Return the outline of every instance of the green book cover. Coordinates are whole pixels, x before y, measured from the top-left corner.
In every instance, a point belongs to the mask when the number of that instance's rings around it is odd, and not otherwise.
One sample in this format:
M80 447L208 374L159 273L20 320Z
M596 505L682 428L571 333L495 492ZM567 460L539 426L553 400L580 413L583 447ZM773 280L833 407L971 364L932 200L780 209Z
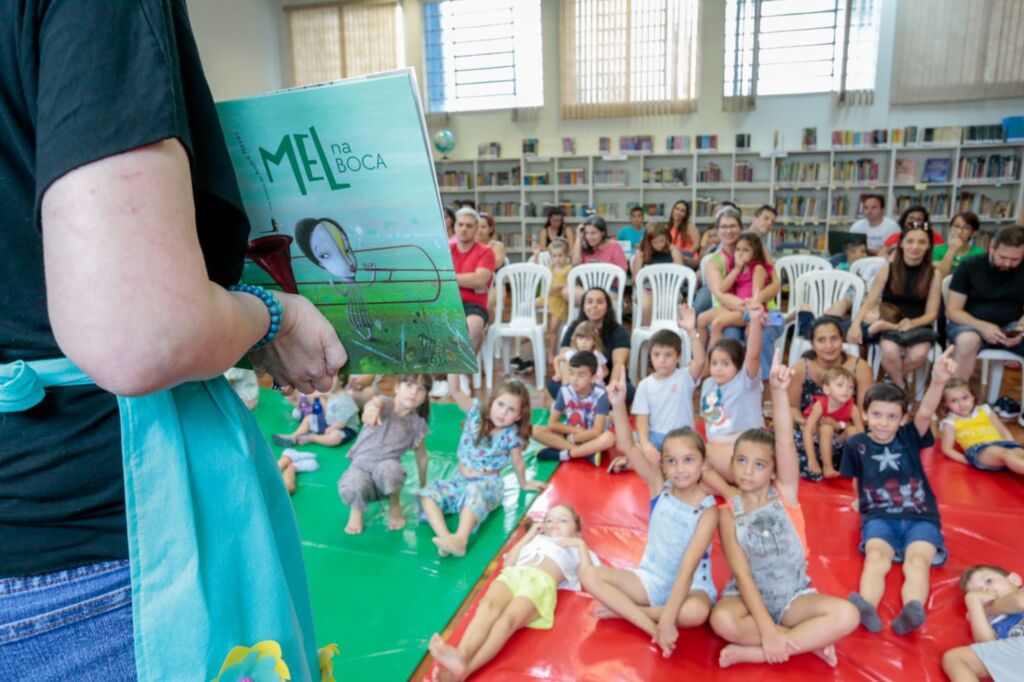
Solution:
M312 301L335 327L349 355L348 373L475 373L476 367L454 271L431 154L414 75L409 69L218 103L218 112L251 228L250 246L243 277L245 282L300 294Z

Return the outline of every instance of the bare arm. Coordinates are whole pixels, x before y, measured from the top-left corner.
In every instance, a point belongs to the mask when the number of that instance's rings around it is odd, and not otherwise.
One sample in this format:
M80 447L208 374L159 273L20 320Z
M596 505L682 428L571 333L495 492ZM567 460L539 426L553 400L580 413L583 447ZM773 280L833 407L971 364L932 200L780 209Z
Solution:
M447 380L450 394L453 400L464 413L468 413L472 407L472 399L462 391L461 382L461 376L449 373Z
M706 363L706 350L696 323L695 311L684 303L679 306L678 324L687 334L690 341L691 351L691 359L689 370L692 379L696 382L700 380Z
M715 298L719 300L721 304L733 309L741 309L745 303L742 298L728 292L728 288L724 286L724 277L718 268L713 263L708 263L706 270L706 283Z
M941 426L941 451L949 458L962 464L967 464L966 457L956 450L955 441L955 427L948 423Z
M571 261L574 266L582 263L582 235L573 235L579 238L571 240ZM567 234L570 230L566 230Z
M629 348L615 348L611 354L611 367L609 367L610 376L614 376L618 373L616 372L627 367L629 358Z
M456 274L456 279L459 286L464 288L477 290L482 289L486 289L489 285L494 272L490 269L481 267L476 269L473 273Z
M595 438L604 432L607 415L603 414L598 414L594 416L594 423L592 427L585 429L578 428L574 438L577 444L586 442Z
M540 528L540 522L535 521L532 526L528 529L512 547L505 556L504 564L507 566L515 565L518 560L519 555L524 547L539 534Z
M425 444L422 441L419 445L415 446L414 450L418 473L419 480L419 484L421 488L425 486L427 481L427 477L428 455Z
M764 312L759 307L749 310L749 323L746 330L746 344L744 368L750 378L760 378L760 357L762 342Z
M957 367L952 357L954 346L949 346L943 354L934 364L932 372L932 379L914 418L914 424L919 434L924 435L931 427L931 416L935 414L941 402L942 393L946 383L949 379L956 375Z
M670 246L670 252L673 263L679 265L683 265L684 261L682 253L676 246Z
M41 211L48 311L53 333L64 354L106 390L123 395L142 395L188 381L215 377L230 367L267 332L270 316L264 303L252 295L228 291L209 280L197 234L188 157L177 140L167 140L80 166L56 180L43 195ZM277 294L284 313L278 339L261 355L277 381L311 392L315 388L326 391L346 356L332 328L304 298Z
M781 288L781 280L777 269L773 269L770 279L767 278L763 285L758 285L755 277L755 292L754 301L762 305L767 306L770 302L774 300Z
M965 306L967 298L965 294L950 290L946 303L946 311L947 317L951 323L965 325L975 328L986 342L992 344L1005 344L1009 340L997 325L974 317L965 310Z
M547 427L552 431L559 434L565 435L578 434L584 430L580 427L570 425L561 421L563 412L552 408L550 411Z
M851 421L857 432L863 432L866 430L862 412L858 406L854 405L851 412Z
M658 624L658 632L655 638L665 651L671 652L674 648L678 633L678 615L688 595L695 571L711 543L715 530L718 525L718 511L714 507L703 512L682 559L667 602L662 611ZM662 634L663 629L666 634Z
M773 405L773 414L775 435L776 483L781 492L785 495L791 506L798 504L799 469L799 460L795 444L793 424L787 400L786 392L792 377L791 369L781 364L782 349L775 351L770 379Z
M817 461L817 456L814 443L814 437L817 433L818 426L823 412L822 404L819 402L815 402L812 407L810 412L804 420L802 433L804 449L809 461Z
M867 362L858 357L854 372L857 388L857 407L863 417L863 401L867 391L873 385L873 378L871 369Z
M998 638L988 619L986 604L987 596L979 592L968 592L965 596L965 603L967 607L967 614L971 629L973 639L977 642L994 641Z
M807 368L807 362L799 362L795 367L791 368L793 375L788 389L787 390L788 404L790 405L792 418L796 424L804 424L804 418L800 407L802 395L802 387L805 379Z
M993 418L992 419L990 414L990 420L1000 434L1003 440L1010 441L1015 441L1014 437L1008 429L1001 419Z
M634 414L636 431L641 446L647 445L651 444L650 439L650 416L647 414Z
M859 343L860 341L855 341L849 337L856 329L856 333L858 340L860 336L861 325L867 312L877 306L880 300L889 275L889 264L887 260L880 268L872 280L864 299L863 303L852 320L848 339L852 342Z
M626 387L623 373L619 373L619 378L608 385L608 393L611 404L616 438L616 448L625 455L630 465L648 485L649 493L652 498L659 493L664 486L664 476L659 466L650 462L636 446L633 439L625 404Z

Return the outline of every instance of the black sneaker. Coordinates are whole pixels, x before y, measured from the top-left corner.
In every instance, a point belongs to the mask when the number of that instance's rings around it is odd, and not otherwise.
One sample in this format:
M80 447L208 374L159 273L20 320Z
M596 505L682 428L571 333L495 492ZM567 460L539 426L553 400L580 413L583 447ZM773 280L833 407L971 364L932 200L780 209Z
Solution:
M535 366L533 361L529 360L524 360L517 358L512 361L513 367L513 371L518 374L524 374L532 371Z
M545 447L537 453L536 458L541 461L560 461L561 459L559 450L552 447Z

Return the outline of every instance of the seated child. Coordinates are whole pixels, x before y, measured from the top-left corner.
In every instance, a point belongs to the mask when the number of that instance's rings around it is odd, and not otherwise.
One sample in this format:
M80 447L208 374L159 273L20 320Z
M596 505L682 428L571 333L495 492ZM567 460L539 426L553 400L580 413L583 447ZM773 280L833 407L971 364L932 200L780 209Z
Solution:
M496 656L514 633L523 627L546 630L553 628L558 589L580 591L579 572L585 567L597 564L599 560L587 547L581 535L581 524L578 514L569 506L560 503L548 510L542 522L533 523L506 555L501 573L489 587L457 647L446 643L436 632L430 640L429 649L440 669L435 680L464 680Z
M844 599L817 593L807 573L807 544L805 520L799 502L799 465L787 392L793 371L781 364L782 349L776 350L769 380L772 393L774 436L763 429L749 429L736 440L731 464L736 485L724 490L727 505L720 510L719 533L732 575L711 615L712 630L730 643L720 651L719 664L722 668L739 663L782 663L795 653L813 653L834 668L837 663L834 643L857 628L858 612Z
M698 627L707 620L716 592L711 573L711 544L718 516L714 498L703 491L700 485L705 446L698 433L687 426L666 433L659 462L653 464L637 449L632 439L625 403L626 388L623 376L608 388L612 400L618 448L625 453L632 466L647 484L651 502L647 542L639 566L631 568L589 567L581 570L581 583L603 605L599 615L620 616L645 632L661 649L663 656L670 657L676 645L679 627Z
M836 266L836 269L843 271L850 271L850 266L857 261L862 259L868 257L868 254L866 241L854 240L845 242L843 248L844 260Z
M700 408L700 416L705 424L705 431L708 442L708 456L704 483L718 494L722 493L716 482L723 477L730 482L733 445L740 434L749 429L762 428L764 424L762 401L763 385L761 380L760 357L764 310L755 308L750 310L750 323L747 330L747 343L745 351L741 343L732 339L720 339L708 352L708 376L702 384Z
M773 267L769 260L759 236L755 233L745 231L736 242L733 267L726 275L721 284L721 290L735 295L749 303L766 285L771 283ZM698 321L698 329L711 328L708 345L713 346L722 336L725 329L729 327L743 327L747 325L746 308L732 309L721 304L701 314Z
M688 335L692 345L692 359L688 368L678 368L682 347L680 337L672 330L661 330L654 333L649 342L649 356L654 373L647 376L638 384L631 409L636 421L636 429L641 450L653 464L660 461L662 444L667 433L682 427L694 428L693 393L704 370L706 357L704 346L697 331L694 311L684 304L680 308L679 324Z
M408 475L400 459L410 449L414 449L421 489L426 484L427 454L423 440L429 431L428 425L430 404L428 396L432 383L431 376L406 374L397 378L394 399L378 396L367 401L363 414L363 428L347 455L352 463L338 481L338 494L351 511L344 531L349 534L360 534L364 527L364 515L369 503L388 497L389 509L388 529L395 530L404 529L406 521L400 505L400 494Z
M356 437L359 427L359 407L345 388L348 380L346 375L338 374L329 393L318 393L310 397L309 402L314 406L314 410L302 418L298 428L289 434L276 434L271 438L275 444L288 446L295 445L304 445L310 443L331 447L343 445ZM315 400L320 400L323 412L323 423L318 426L315 408Z
M951 357L953 350L951 345L933 366L931 382L912 421L904 424L907 400L904 390L887 383L873 385L867 392L863 402L867 432L851 436L844 447L841 474L852 478L861 518L861 541L859 549L865 556L859 589L848 596L860 612L861 624L871 632L880 632L883 626L876 608L885 592L885 577L894 561L903 563L904 584L902 590L903 608L891 625L895 634L904 635L920 627L926 620L924 607L929 591L929 570L932 565L942 565L946 558L938 506L921 461L920 451L935 444L930 419L939 406L944 386L956 373L956 364Z
M944 654L942 661L943 669L952 682L968 682L990 677L997 682L1011 682L1021 679L1024 660L1024 592L1020 575L995 566L978 565L967 569L961 577L960 583L975 644L951 649Z
M569 363L574 354L581 351L588 351L594 354L598 362L598 368L595 380L599 385L604 385L608 372L608 362L606 357L603 353L604 347L596 327L590 321L584 321L577 325L570 340L570 347L554 358L555 377L563 384L568 384L570 380L570 368Z
M1008 469L1017 474L1024 474L1024 446L1016 442L1001 420L993 417L991 409L987 404L977 405L969 386L963 379L954 378L946 383L943 393L944 406L949 414L940 422L941 444L942 452L951 459L984 471L1002 471Z
M615 436L608 431L607 417L609 412L609 404L606 389L594 382L598 364L596 356L589 351L577 351L570 360L569 382L562 384L554 404L551 409L547 425L538 424L533 426L532 437L545 446L537 455L538 460L567 461L572 458L587 457L596 466L600 466L601 452L611 447L615 442Z
M518 380L506 380L493 390L482 408L479 401L470 399L462 390L458 376L451 373L448 377L449 389L455 402L466 414L457 452L459 463L457 472L449 478L433 481L418 492L423 517L435 532L434 542L440 556L465 556L469 538L487 516L501 505L504 487L501 470L511 462L521 490L541 491L545 486L541 481L527 480L522 448L529 439L531 415L529 391ZM446 525L445 514L458 514L457 529L453 534Z
M548 250L550 254L549 269L552 275L548 298L548 318L549 324L547 332L550 336L549 353L550 358L556 358L559 340L559 331L566 321L568 316L568 303L564 295L569 273L572 268L568 243L565 239L557 238L550 243ZM543 308L543 300L538 299L537 304L538 309Z
M863 419L854 399L855 378L852 372L842 365L826 370L822 380L823 395L816 396L804 412L803 443L807 457L808 480L816 481L839 476L833 450L833 436L838 433L842 442L849 436L864 431ZM816 451L815 444L820 444L820 463Z

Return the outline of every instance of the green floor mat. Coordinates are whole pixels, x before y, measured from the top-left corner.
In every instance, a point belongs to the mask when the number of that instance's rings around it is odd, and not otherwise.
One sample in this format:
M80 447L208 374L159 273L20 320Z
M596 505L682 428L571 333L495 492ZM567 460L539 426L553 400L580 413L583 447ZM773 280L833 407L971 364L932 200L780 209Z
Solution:
M388 532L384 507L373 504L365 516L366 528L362 535L352 537L342 532L349 512L337 495L337 481L350 462L344 455L349 446L333 448L310 445L296 448L316 452L320 470L298 475L298 489L293 499L300 528L311 589L319 645L336 642L342 653L334 660L337 680L407 680L425 654L430 634L444 629L537 495L519 492L512 469L507 470L504 509L489 515L471 542L466 558L440 560L432 541L431 529L416 518L415 493L418 483L414 458L410 451L402 460L409 474L402 498L408 524L404 531ZM434 404L431 409L431 432L426 441L429 452L428 481L453 473L456 467L455 451L464 415L454 404ZM296 425L282 396L264 389L255 415L265 435L290 432ZM548 480L556 464L541 462L527 458L528 477ZM534 410L534 423L546 418L546 411ZM277 455L285 448L273 446Z

